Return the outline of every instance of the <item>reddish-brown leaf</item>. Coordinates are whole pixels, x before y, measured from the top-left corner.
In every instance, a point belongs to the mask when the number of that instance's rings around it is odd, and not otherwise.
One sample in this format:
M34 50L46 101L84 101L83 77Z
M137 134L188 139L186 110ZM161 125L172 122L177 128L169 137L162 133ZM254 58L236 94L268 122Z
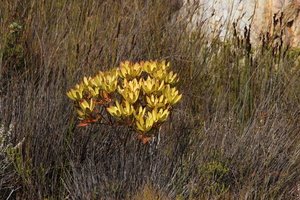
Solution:
M87 123L82 122L77 125L79 127L84 127L90 125Z
M143 135L138 135L138 139L144 144L145 144L149 143L152 139L152 137Z

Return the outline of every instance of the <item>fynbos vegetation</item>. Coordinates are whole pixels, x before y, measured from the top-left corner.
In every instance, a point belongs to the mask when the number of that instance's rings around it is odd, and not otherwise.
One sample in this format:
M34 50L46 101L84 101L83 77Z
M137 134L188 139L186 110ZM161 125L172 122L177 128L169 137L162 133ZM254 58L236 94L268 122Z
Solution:
M238 28L239 21L213 27L204 19L189 29L197 4L182 16L176 1L154 0L101 0L50 1L30 0L2 0L0 4L0 72L1 76L0 111L1 142L0 149L0 199L181 199L299 199L300 167L300 79L299 49L285 45L284 34L276 30L261 34L259 45L252 45L251 40L252 27ZM274 20L276 26L285 24ZM171 63L173 74L167 64ZM143 143L136 139L138 134ZM151 71L151 66L158 70Z

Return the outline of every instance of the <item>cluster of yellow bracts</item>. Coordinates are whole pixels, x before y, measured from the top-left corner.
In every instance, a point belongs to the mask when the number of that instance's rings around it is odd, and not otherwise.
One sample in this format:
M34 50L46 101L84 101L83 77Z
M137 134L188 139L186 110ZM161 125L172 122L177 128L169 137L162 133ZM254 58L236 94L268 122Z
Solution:
M133 127L140 133L144 134L148 132L154 127L159 126L162 122L166 121L174 104L178 103L182 96L174 85L178 82L177 74L170 70L169 64L164 61L150 61L135 63L126 61L121 63L119 67L103 72L99 72L95 77L84 77L83 81L68 92L67 96L74 101L77 109L77 113L82 125L86 125L89 123L105 120L107 116L113 117L116 123L126 124Z

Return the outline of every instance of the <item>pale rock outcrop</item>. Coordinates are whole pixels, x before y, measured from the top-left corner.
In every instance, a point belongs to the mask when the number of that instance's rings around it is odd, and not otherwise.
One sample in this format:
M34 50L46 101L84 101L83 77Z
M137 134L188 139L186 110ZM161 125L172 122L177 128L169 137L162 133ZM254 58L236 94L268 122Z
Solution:
M285 37L285 42L294 47L300 47L300 0L183 0L183 5L179 12L181 13L179 16L193 15L190 19L190 29L197 26L201 21L205 20L207 26L207 30L212 30L216 27L222 27L225 31L232 21L237 21L240 28L251 25L252 35L252 42L258 42L260 34L268 31L272 34L277 34L271 31L278 31L283 30ZM273 27L273 18L275 14L278 19L283 12L283 27Z

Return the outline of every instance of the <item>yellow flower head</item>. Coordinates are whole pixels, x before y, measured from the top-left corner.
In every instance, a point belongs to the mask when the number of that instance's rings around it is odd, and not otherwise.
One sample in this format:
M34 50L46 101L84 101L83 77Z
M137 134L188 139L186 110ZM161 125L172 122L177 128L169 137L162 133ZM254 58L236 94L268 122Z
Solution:
M83 80L83 85L84 83L85 87L88 87L90 84L91 77L86 78L88 77L84 77Z
M71 100L75 101L81 99L83 95L82 94L83 91L81 90L71 89L68 93L67 91L67 95Z
M159 80L164 80L165 79L167 74L166 71L162 70L164 69L159 69L155 71L152 73L152 75L153 77Z
M97 97L99 94L99 88L98 87L94 87L94 88L90 86L88 86L88 90L92 97Z
M154 109L150 112L148 112L148 117L152 119L155 123L159 122L163 122L166 121L166 120L169 115L169 110L167 109L164 110L163 108L159 109L159 112L157 108Z
M84 88L85 88L83 84L76 84L75 88L70 90L71 91L67 92L67 96L72 100L77 101L83 98L83 96Z
M91 100L89 102L85 100L82 100L79 104L79 105L83 112L87 112L85 111L92 112L94 110L95 104L93 99L89 99Z
M182 97L182 94L179 94L178 90L175 88L170 88L170 85L167 85L167 86L163 92L163 94L165 97L168 103L172 105L176 104Z
M147 61L143 63L142 62L143 70L149 74L151 74L155 71L156 71L158 66L156 62L151 61Z
M123 88L119 87L118 88L118 93L122 95L125 100L132 104L136 102L139 96L140 90L140 85L136 78L128 82L126 78L123 83Z
M122 108L118 101L116 101L116 105L115 106L111 106L107 108L108 113L112 116L118 118L120 118L122 115Z
M134 112L135 111L133 106L127 101L125 101L123 106L122 109L122 115L125 117L127 117L133 114Z
M140 105L138 111L136 111L135 110L134 115L136 119L143 118L145 114L146 110L146 108L144 108L141 106Z
M150 108L158 108L163 107L165 106L167 102L164 96L162 95L159 97L156 96L152 94L149 98L149 96L146 96L146 100L147 104Z
M150 94L154 92L155 90L156 80L152 78L149 75L147 79L142 81L141 85L143 90L146 94Z
M179 80L177 77L177 74L172 71L170 72L166 75L164 79L166 83L173 84L177 83Z
M134 78L140 76L142 72L142 68L139 63L136 63L134 64L128 61L124 61L126 62L121 62L119 70L120 76L123 78L127 78L129 79Z
M162 61L158 63L160 69L165 70L163 71L167 71L169 69L170 65L170 64L168 61L167 64L165 60Z
M150 131L154 124L154 122L152 118L148 117L147 116L144 120L144 117L143 117L136 119L136 123L137 129L138 130L144 133L148 132L149 131Z
M157 116L158 114L158 122L162 122L166 121L169 115L170 111L168 109L164 109L162 108L158 111Z
M104 78L102 87L106 92L111 93L115 91L117 87L118 81L118 74L116 70L114 71L112 71L108 73L105 73L103 77Z
M104 75L101 71L100 73L95 76L95 77L90 80L92 86L93 85L94 87L98 87L99 89L103 89L104 79Z
M114 117L120 118L121 117L127 117L133 115L135 111L132 105L127 102L128 101L123 102L123 105L119 104L118 100L117 102L116 100L116 104L115 106L111 106L107 108L107 111Z
M149 75L146 80L141 79L141 80L140 84L144 92L144 93L150 95L148 94L156 93L162 91L162 90L164 86L164 81L160 81L154 78L151 78Z

